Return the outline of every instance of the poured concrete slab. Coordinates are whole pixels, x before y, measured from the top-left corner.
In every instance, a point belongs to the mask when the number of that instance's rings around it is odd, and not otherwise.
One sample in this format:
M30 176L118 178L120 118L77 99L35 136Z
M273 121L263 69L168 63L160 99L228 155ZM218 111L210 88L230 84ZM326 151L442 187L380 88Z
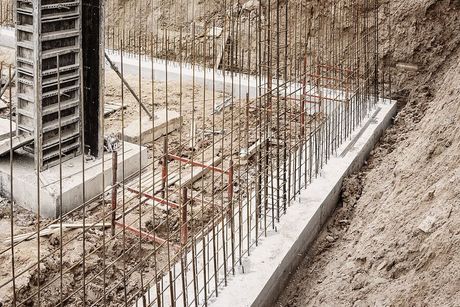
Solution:
M11 194L10 184L13 177L13 197L17 204L34 212L38 212L38 192L40 195L40 215L47 218L55 218L60 216L60 173L59 166L52 167L40 173L39 190L37 186L37 174L35 170L33 157L23 151L17 151L14 156L12 177L10 170L9 157L0 159L0 194L9 198ZM103 190L103 183L105 188L112 183L112 153L105 153L103 166L102 159L84 161L84 183L83 179L83 168L81 155L62 163L62 213L64 214L79 206L84 202L100 194ZM124 163L125 178L139 171L139 167L144 167L147 163L147 148L125 142L124 147L124 161L122 160L121 149L118 153L118 167L117 172L118 180L122 180L122 166ZM85 198L83 194L83 185L85 189Z
M142 117L141 120L137 119L129 124L124 131L124 140L128 142L135 143L139 143L139 139L141 138L141 142L144 144L152 141L164 135L180 128L182 120L182 116L180 116L178 112L163 109L155 112L155 117L153 120L146 116Z

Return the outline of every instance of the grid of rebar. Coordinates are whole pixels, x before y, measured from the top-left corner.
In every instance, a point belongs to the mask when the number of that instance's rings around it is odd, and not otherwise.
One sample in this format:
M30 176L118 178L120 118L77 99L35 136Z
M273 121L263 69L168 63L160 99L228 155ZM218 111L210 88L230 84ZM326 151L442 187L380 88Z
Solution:
M0 25L3 26L14 26L14 6L12 1L7 1L4 0L0 1Z
M109 164L114 170L109 180L104 179L97 197L87 197L85 185L81 191L84 202L54 219L44 219L38 213L27 214L15 204L13 180L9 181L11 193L3 211L10 227L7 239L1 243L0 257L5 261L0 282L3 304L17 306L98 305L185 306L208 305L210 297L217 296L232 274L241 268L242 261L278 223L296 197L320 172L322 168L361 122L373 109L379 97L387 95L389 74L379 61L379 30L390 30L390 21L381 22L389 10L389 1L384 6L378 0L247 1L247 5L231 0L208 6L197 1L111 0L104 3L106 15L105 39L107 67L106 78L113 81L105 99L118 101L121 108L104 119L103 129L119 140L125 140L126 128L132 120L147 118L152 132L146 137L139 123L137 147L149 149L147 164L140 157L135 175L125 176L125 162L121 164L121 177L117 175L118 161L125 161L126 145L122 141L116 149L106 145L111 154L102 155L99 165L102 173ZM3 115L13 123L15 119L15 66L2 63L0 67L2 101L8 106ZM0 6L1 24L12 23L12 15L8 4ZM10 159L10 176L14 177L14 146L10 145L9 153L2 159ZM164 130L159 136L155 129L161 111L165 118ZM82 156L81 179L85 180L87 154ZM60 208L62 213L62 163L60 163ZM180 118L178 125L171 125L172 112ZM40 193L40 172L36 171L38 185L36 193ZM23 215L31 221L24 227ZM9 144L14 144L11 132Z

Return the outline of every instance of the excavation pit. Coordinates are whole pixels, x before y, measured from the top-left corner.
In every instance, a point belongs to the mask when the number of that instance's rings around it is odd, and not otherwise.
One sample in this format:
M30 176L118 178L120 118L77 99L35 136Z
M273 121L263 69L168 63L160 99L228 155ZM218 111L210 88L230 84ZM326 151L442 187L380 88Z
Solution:
M40 179L39 189L37 189L37 174L35 170L33 157L21 150L17 150L14 154L12 166L13 170L13 198L18 205L34 212L38 212L38 192L40 196L40 216L47 218L58 218L61 212L60 189L60 169L58 165L39 173ZM85 202L101 194L105 188L112 184L112 153L104 153L104 158L86 161L82 167L82 156L78 156L62 163L62 215L76 208ZM126 142L124 142L124 161L122 157L121 148L118 152L117 167L117 177L122 179L123 165L125 178L137 172L147 164L147 148ZM7 155L0 160L0 194L7 198L11 198L11 183L10 160ZM102 163L104 159L104 167L102 171ZM83 187L85 191L85 197L83 197ZM82 174L84 168L84 180Z

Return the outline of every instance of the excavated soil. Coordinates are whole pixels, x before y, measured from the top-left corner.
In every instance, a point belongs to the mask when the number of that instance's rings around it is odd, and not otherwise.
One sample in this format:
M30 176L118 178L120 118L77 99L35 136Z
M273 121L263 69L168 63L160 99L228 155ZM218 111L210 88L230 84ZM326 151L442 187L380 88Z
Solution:
M393 98L398 99L400 111L394 120L394 126L388 130L361 171L349 177L344 183L341 203L312 246L278 302L278 306L460 306L460 75L460 1L415 0L411 1L392 1L393 34L394 53L383 52L382 57L394 66L399 63L408 63L418 66L418 72L403 71L394 69ZM382 36L384 44L388 44L387 33Z

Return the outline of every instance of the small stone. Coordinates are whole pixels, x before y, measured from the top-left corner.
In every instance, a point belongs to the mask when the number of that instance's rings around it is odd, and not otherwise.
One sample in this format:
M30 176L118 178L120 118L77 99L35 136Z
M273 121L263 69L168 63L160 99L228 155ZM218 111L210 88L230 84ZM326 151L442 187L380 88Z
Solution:
M377 268L378 271L382 270L387 265L387 261L385 260L383 260Z
M352 290L359 290L363 288L368 285L367 277L368 276L362 273L357 273L354 277L351 284L352 288Z
M425 233L429 233L431 230L436 220L435 216L429 215L419 224L418 229L424 232Z
M336 242L335 241L335 240L332 236L328 235L325 239L330 243Z
M434 199L434 197L435 191L430 191L426 194L425 199L428 201L430 201Z
M365 302L362 300L359 299L355 301L353 305L353 307L362 307L367 306Z

